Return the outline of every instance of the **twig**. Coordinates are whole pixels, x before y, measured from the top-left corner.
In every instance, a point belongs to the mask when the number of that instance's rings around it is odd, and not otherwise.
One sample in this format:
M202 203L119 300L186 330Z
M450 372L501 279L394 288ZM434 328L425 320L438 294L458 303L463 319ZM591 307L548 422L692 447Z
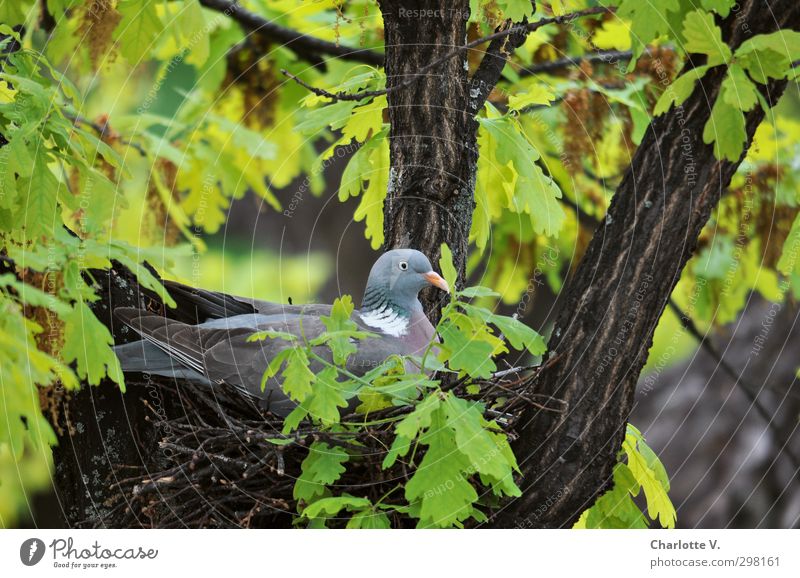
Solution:
M519 71L520 76L529 76L537 74L554 72L561 69L575 66L579 66L584 63L593 63L614 64L618 62L630 60L632 57L632 51L607 50L594 52L575 57L565 57L558 59L534 64L524 68Z
M106 136L113 134L107 122L102 124L97 123L79 115L64 115L75 124L83 124L93 129L101 139ZM139 152L143 157L147 157L147 152L142 146L127 139L119 138L119 142L124 145L133 148Z
M499 80L509 56L524 43L529 32L526 28L517 27L517 31L505 37L495 39L490 43L480 64L470 80L470 108L473 113L480 111L489 95ZM508 19L496 32L515 27L514 23Z
M536 365L513 367L505 370L498 371L492 374L493 379L504 377L511 374L517 374L536 369L540 366L538 364Z
M315 65L323 63L322 55L329 55L343 60L354 61L377 66L382 66L384 58L382 54L371 49L357 48L346 46L316 38L291 29L280 26L255 13L248 11L232 0L200 0L201 5L221 13L237 22L247 31L260 34L279 42L306 60Z
M546 25L567 23L582 17L606 13L615 12L615 7L595 7L559 16L541 19L534 22L516 25L470 42L455 49L425 65L409 78L393 86L378 90L364 91L354 93L340 92L335 93L319 88L311 86L285 70L280 71L285 75L318 96L340 101L358 101L368 98L384 95L407 87L418 81L429 71L438 67L443 63L467 50L475 48L485 43L503 39L512 35L526 34Z
M530 396L526 394L507 387L499 383L495 384L495 386L503 391L513 395L530 405L544 411L558 413L566 413L568 406L566 401L556 398L539 394L533 394ZM561 405L561 409L554 408L535 401L532 398L536 396L541 397L549 401L553 401Z

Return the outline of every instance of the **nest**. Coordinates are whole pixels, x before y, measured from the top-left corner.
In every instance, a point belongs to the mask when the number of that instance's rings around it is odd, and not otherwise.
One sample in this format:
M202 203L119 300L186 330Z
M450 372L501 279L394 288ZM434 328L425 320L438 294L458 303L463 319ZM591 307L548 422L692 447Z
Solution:
M316 441L342 447L351 455L346 471L332 489L335 494L347 493L370 498L373 502L413 475L401 462L384 471L381 463L394 438L395 420L385 420L410 412L412 407L393 407L371 413L368 420L375 426L362 426L356 431L333 433L306 422L288 437L280 434L284 420L260 409L237 393L223 388L210 389L174 380L157 381L153 378L139 383L158 390L159 403L153 395L142 397L149 409L159 442L161 468L155 472L152 466L119 466L114 496L108 505L116 526L174 528L290 527L298 518L293 489L310 445ZM479 399L489 408L487 417L495 419L512 439L516 438L514 427L523 409L532 403L547 411L564 411L559 405L527 395L536 373L534 368L513 368L496 374L491 381L481 382L480 394L468 394L465 380L454 380L442 387L455 391L462 398ZM182 408L179 417L167 417L163 409L171 405ZM341 417L343 422L365 422L363 414L352 414ZM410 525L413 521L397 517L391 521L394 528ZM137 384L134 380L128 380L129 393ZM284 439L279 446L271 440Z

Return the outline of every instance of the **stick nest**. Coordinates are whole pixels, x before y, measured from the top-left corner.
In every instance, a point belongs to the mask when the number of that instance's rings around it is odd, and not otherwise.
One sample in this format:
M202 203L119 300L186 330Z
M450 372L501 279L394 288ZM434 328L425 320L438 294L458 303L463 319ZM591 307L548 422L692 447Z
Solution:
M281 435L284 420L258 408L235 392L222 387L210 389L174 380L153 378L146 381L128 380L128 396L137 385L155 386L159 396L141 396L152 413L152 422L157 432L160 457L150 457L148 466L119 466L114 496L108 505L117 526L172 528L290 527L298 518L297 503L293 496L293 488L311 444L317 440L346 449L351 455L346 471L332 489L335 494L347 493L370 498L374 502L414 474L400 460L390 469L382 470L381 463L395 436L395 418L411 411L412 407L393 407L369 414L369 422L377 425L363 426L354 431L334 433L306 423L289 436ZM481 393L473 396L466 391L465 380L458 380L444 386L465 398L479 399L490 409L488 417L496 419L513 441L515 437L514 425L527 404L540 404L525 393L534 377L529 368L516 368L499 373L490 381L481 383ZM366 416L356 413L342 417L342 422L363 423ZM409 525L409 520L392 519L393 528ZM172 417L163 408L180 408ZM541 407L548 410L561 411L556 404L555 408ZM152 463L160 464L155 472Z

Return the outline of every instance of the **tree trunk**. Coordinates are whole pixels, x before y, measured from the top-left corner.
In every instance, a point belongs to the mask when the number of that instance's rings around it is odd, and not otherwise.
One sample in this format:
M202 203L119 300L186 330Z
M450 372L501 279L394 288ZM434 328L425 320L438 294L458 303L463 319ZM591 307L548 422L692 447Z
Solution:
M414 83L388 94L388 113L391 126L390 139L391 170L385 208L385 244L386 248L413 247L427 254L434 263L439 259L441 242L447 242L453 253L455 263L463 281L474 202L475 173L477 160L476 122L469 110L469 85L466 50L431 71ZM381 0L380 5L384 20L386 53L385 66L388 89L406 80L427 64L466 43L469 0L458 0L451 2ZM429 306L431 293L423 300Z
M60 409L58 444L53 450L55 467L55 489L65 524L69 527L119 527L109 509L109 500L120 493L114 486L125 474L125 467L143 467L148 471L159 471L166 466L165 456L158 446L160 433L153 425L153 409L160 416L175 415L168 399L163 398L157 388L152 385L146 388L129 379L126 393L121 392L117 384L106 378L98 387L83 383L79 391L68 395ZM112 332L118 344L137 338L131 331L113 320L112 312L115 307L153 308L159 305L153 295L139 287L137 280L126 268L116 263L111 271L92 271L93 278L100 286L97 293L101 298L92 305L93 312Z
M522 428L514 449L523 473L522 496L495 517L493 524L503 527L570 527L609 484L616 455L622 443L638 377L646 361L656 325L708 219L740 162L719 162L701 136L725 72L724 66L710 70L683 105L653 120L612 202L603 225L597 231L565 294L565 299L551 336L548 366L531 387L539 394L549 395L568 402L568 411L560 416L530 408L521 418ZM767 11L759 0L747 1L722 24L727 43L734 48L752 35L800 26L800 6L793 0L773 2ZM748 145L765 112L759 106L745 116ZM785 82L772 82L763 93L767 101L774 105L785 88Z

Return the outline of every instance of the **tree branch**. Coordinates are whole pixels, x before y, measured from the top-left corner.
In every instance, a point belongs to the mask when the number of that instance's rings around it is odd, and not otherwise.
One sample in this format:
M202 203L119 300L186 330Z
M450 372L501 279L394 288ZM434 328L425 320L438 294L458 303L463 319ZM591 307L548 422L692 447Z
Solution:
M490 60L481 76L486 76L487 86L492 74L496 73L497 79L502 71L502 66L496 71L498 61L504 66L506 57L499 55L501 48L509 37L523 39L515 48L521 45L528 33L549 24L561 24L570 22L578 18L616 11L614 7L595 7L555 17L545 18L529 23L517 24L457 47L421 68L408 78L401 82L380 90L364 91L354 93L340 92L332 92L311 86L283 69L282 73L317 95L340 101L359 101L363 99L384 95L413 85L431 71L467 50L473 49L489 41L490 45L487 51L487 56L491 55ZM511 40L512 46L515 41Z
M632 58L632 51L607 50L594 52L575 57L566 57L550 61L537 63L521 69L519 72L520 76L528 76L545 73L551 73L566 68L579 66L584 63L591 63L614 64L620 62L627 61Z
M512 21L508 20L501 26L497 28L496 33L506 30L514 30L511 34L492 40L483 57L480 64L470 80L470 108L474 115L482 108L487 98L498 82L509 56L524 43L529 33L527 29L520 26L515 27Z
M376 66L383 66L383 54L370 49L350 47L312 37L297 31L280 26L259 15L242 8L239 4L231 0L200 0L200 4L210 9L221 13L236 21L244 29L250 32L261 34L275 41L292 50L299 56L315 65L323 63L322 55L326 55L349 61L359 62Z
M682 325L697 342L700 348L704 350L744 393L758 413L779 440L781 436L780 430L774 420L774 415L764 405L754 392L761 389L742 379L741 373L736 371L723 357L711 341L698 328L694 321L680 307L671 297L668 306L678 318ZM576 203L562 195L559 201L564 205L575 211L577 219L582 226L593 229L599 227L601 222L594 217L588 214ZM793 453L787 445L781 449L795 469L800 469L800 457Z

